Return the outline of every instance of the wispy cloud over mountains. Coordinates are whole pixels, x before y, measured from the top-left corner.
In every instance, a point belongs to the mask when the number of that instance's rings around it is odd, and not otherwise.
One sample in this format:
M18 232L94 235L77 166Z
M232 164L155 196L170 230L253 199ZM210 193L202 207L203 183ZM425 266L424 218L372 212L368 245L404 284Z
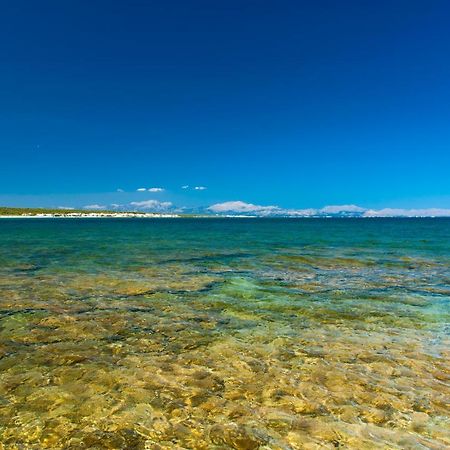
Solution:
M411 209L393 208L371 209L352 204L336 205L328 205L321 208L291 209L273 205L260 205L246 202L239 200L216 203L209 206L193 208L175 205L170 201L161 201L153 199L138 201L132 201L128 203L104 205L94 204L86 205L84 209L111 209L125 211L136 211L178 213L190 213L206 215L223 216L237 215L242 216L273 217L357 217L365 218L380 217L450 217L450 209L434 208Z
M230 201L228 202L214 204L207 208L210 211L214 213L225 213L230 214L234 213L245 214L252 214L260 216L275 216L298 217L307 217L318 216L337 215L350 216L363 214L367 209L354 205L332 205L319 209L312 208L302 209L287 209L272 205L267 206L257 205L250 203L246 203L242 201Z
M280 208L276 206L265 206L257 205L250 203L246 203L242 201L229 201L227 202L214 204L206 209L214 213L233 213L231 212L240 213L263 214L263 215L272 214L279 212Z
M157 200L150 199L150 200L135 202L131 202L129 205L133 209L145 210L159 212L169 211L173 205L171 202L161 202ZM123 205L126 210L127 205Z
M329 205L331 206L326 206L320 210L322 213L329 214L334 214L343 212L352 213L363 213L366 209L359 206L353 205Z
M450 217L450 209L433 208L417 209L407 209L386 208L378 210L369 209L364 212L363 216L366 217Z
M206 210L216 214L237 214L263 216L306 217L408 217L450 217L450 209L431 208L417 209L389 208L377 209L370 209L351 204L347 205L329 205L319 209L314 208L304 209L287 209L272 205L265 206L248 203L241 201L229 201L227 202L219 203L209 206Z

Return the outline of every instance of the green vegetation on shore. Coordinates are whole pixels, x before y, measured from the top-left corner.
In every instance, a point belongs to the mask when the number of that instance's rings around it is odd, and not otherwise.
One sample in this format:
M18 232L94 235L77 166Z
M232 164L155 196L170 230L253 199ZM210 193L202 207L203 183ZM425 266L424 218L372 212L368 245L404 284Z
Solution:
M8 207L0 207L0 216L21 216L19 215L29 216L45 214L60 215L71 214L104 213L111 213L111 211L105 210L87 210L75 209L43 208L30 208Z
M139 216L140 215L144 216L150 214L160 215L165 213L146 211L127 211L88 209L74 209L52 208L31 208L9 207L4 207L0 206L0 217L5 216L23 216L25 217L43 215L52 215L56 217L60 216L61 217L69 215L80 214L86 215L93 214L105 214L110 215L131 214ZM207 215L187 214L177 214L178 217L188 218L201 217L211 217ZM167 212L166 214L170 215L174 213Z
M154 216L158 217L162 216L184 218L216 218L220 216L210 214L192 213L181 213L169 211L163 212L154 211L118 210L96 209L78 209L50 208L6 207L0 206L0 217L15 216L31 217L44 215L58 217L66 217L82 215L86 216L87 215L105 215L109 217L119 216L136 217L150 217Z

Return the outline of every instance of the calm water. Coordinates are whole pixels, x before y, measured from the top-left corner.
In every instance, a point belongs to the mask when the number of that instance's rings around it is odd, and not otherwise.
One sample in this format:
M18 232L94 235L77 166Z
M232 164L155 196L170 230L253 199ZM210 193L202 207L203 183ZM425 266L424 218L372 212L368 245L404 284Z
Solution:
M450 447L450 348L449 344L450 256L450 219L309 220L253 219L75 220L4 219L0 221L0 449L329 449L442 449Z

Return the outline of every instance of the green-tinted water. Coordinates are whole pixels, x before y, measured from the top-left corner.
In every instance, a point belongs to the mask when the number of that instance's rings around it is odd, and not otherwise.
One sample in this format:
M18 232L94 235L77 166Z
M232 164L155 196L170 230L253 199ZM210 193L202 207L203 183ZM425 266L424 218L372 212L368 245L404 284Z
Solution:
M449 380L450 219L315 220L248 219L78 220L5 219L0 221L0 449L107 449L322 449L339 447L353 449L438 449L450 447Z

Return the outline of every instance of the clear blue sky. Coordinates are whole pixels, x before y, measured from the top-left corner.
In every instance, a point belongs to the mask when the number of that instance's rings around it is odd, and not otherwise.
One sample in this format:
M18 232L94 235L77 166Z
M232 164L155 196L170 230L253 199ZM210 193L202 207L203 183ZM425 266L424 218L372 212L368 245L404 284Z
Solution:
M154 198L193 205L232 200L295 207L317 207L327 204L353 203L371 207L450 207L450 1L385 1L132 1L27 1L3 2L0 18L0 164L0 204L52 205L62 202L121 202L120 195L128 200ZM138 195L137 187L165 187L165 193ZM206 186L207 190L180 189L185 185Z

